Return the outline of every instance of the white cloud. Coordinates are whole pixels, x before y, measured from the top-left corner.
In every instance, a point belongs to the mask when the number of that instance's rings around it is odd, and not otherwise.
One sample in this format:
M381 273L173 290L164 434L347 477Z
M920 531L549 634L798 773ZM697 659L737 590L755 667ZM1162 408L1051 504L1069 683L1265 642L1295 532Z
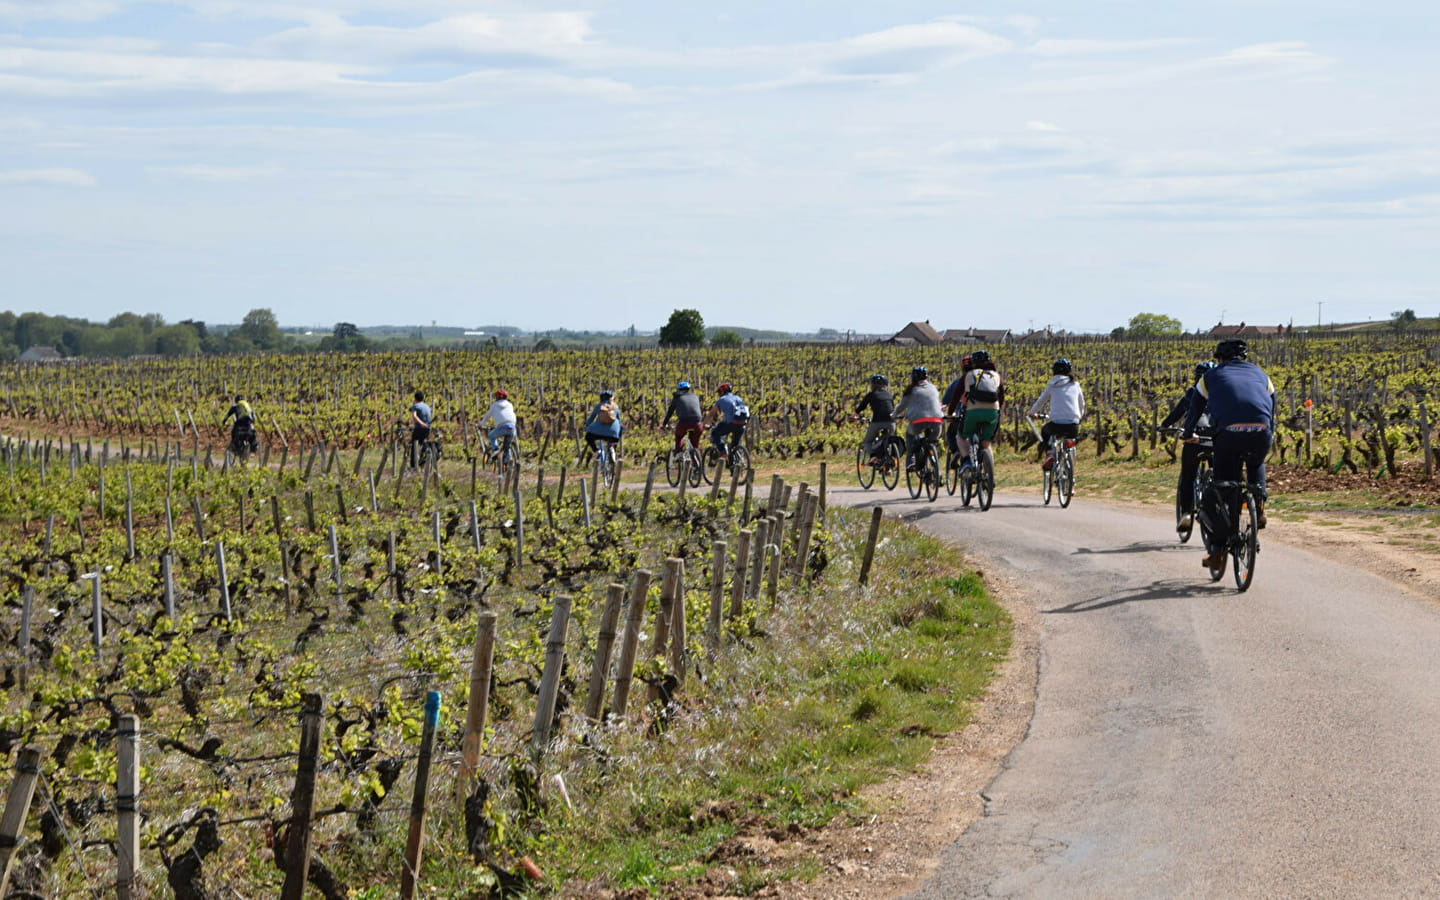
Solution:
M1195 44L1195 40L1185 39L1157 39L1128 41L1081 39L1048 39L1038 41L1025 50L1029 53L1044 57L1090 56L1141 52Z
M93 187L98 183L93 176L84 171L71 168L45 168L39 169L0 171L0 184L31 184L76 187Z
M1036 120L1032 120L1025 123L1026 130L1040 132L1061 132L1065 130L1057 125L1048 122Z

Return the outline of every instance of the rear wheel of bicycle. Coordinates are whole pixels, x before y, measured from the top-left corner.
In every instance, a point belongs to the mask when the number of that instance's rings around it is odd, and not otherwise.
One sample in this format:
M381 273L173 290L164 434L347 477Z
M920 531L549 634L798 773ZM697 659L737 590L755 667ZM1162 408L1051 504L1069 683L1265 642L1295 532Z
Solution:
M1055 488L1060 506L1064 508L1068 507L1073 497L1074 481L1074 454L1072 449L1064 449L1057 456L1055 464Z
M600 483L607 488L612 486L615 474L613 450L603 444L597 452L596 466Z
M902 456L893 440L888 440L882 445L880 459L882 465L880 476L882 483L887 490L894 489L899 481Z
M918 467L910 467L908 457L906 463L905 479L908 492L911 499L917 499L923 489L923 483L922 474Z
M938 496L941 479L941 475L936 451L934 447L929 447L924 461L923 476L925 490L928 500L934 502Z
M665 473L668 484L672 487L679 487L685 456L684 452L671 450L666 456Z
M714 477L714 472L720 457L717 449L713 445L705 449L703 455L700 476L704 483L709 484ZM698 486L699 482L693 482Z
M1258 549L1258 522L1253 496L1247 492L1242 498L1238 516L1239 529L1231 548L1235 583L1240 592L1246 591L1252 582Z
M978 459L979 471L976 477L976 493L981 511L988 511L993 501L994 485L993 465L990 452L982 448Z
M969 506L975 493L975 467L972 460L972 464L961 469L958 478L962 506L967 507Z
M690 487L699 487L704 479L704 461L700 452L692 449L688 454L687 479Z
M861 487L868 490L873 485L875 478L875 469L869 463L869 457L862 443L856 450L856 471L857 479Z
M738 445L732 449L730 457L730 470L743 473L749 468L750 462L749 451L743 445Z
M1049 505L1052 498L1055 479L1054 478L1054 464L1053 461L1050 469L1042 469L1042 499L1044 505Z
M953 496L956 492L959 482L959 475L961 458L956 454L948 454L945 472L946 489L949 496Z

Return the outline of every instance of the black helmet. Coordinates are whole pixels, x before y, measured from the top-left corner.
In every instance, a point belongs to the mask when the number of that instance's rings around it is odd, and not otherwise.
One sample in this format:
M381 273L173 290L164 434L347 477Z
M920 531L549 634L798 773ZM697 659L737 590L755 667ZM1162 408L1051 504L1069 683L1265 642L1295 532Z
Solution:
M1072 372L1072 365L1069 359L1061 358L1054 361L1052 365L1052 375L1070 375Z
M912 382L916 383L928 379L928 369L923 366L915 366L910 373Z
M1204 376L1208 371L1216 367L1216 362L1209 360L1198 363L1194 368L1194 377L1198 380Z
M614 395L613 391L607 390L603 390L599 392L599 400L604 401L611 399Z
M991 362L990 354L985 350L982 349L974 351L971 355L971 362L974 367L978 367Z
M875 373L870 378L870 385L877 387L882 387L888 384L888 379L884 374Z
M1229 338L1219 342L1214 352L1214 356L1217 360L1226 361L1236 359L1245 359L1249 348L1244 340L1237 338Z

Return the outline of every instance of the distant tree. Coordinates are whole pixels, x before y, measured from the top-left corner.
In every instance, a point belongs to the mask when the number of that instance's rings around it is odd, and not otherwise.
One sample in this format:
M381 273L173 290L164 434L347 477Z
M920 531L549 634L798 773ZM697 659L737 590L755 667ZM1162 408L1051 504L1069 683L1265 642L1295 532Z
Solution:
M255 349L268 350L280 349L283 339L275 314L268 308L256 308L247 313L238 329L240 336L249 341Z
M1130 319L1125 331L1125 336L1141 338L1151 337L1180 336L1183 332L1182 323L1177 319L1163 314L1151 313L1138 313Z
M737 332L730 330L720 330L711 336L710 340L710 344L715 347L722 347L731 348L743 346L743 339Z
M358 328L355 324L347 322L339 322L334 326L333 335L338 341L361 336Z
M189 326L194 329L197 335L202 341L209 336L207 327L204 321L189 319L185 319L177 324L182 325Z
M195 328L184 323L158 328L151 335L155 343L155 352L165 356L193 356L201 352L201 339Z
M697 346L705 344L705 337L703 317L697 309L676 309L672 313L667 324L660 329L658 341L661 346Z
M1126 328L1123 326L1116 326L1110 333L1111 338L1116 340L1123 339L1126 335Z
M546 336L539 339L534 345L534 349L538 351L548 351L556 349L556 344L550 337Z
M1395 331L1404 331L1415 327L1417 322L1417 315L1413 309L1406 309L1402 311L1397 311L1392 313L1391 326Z

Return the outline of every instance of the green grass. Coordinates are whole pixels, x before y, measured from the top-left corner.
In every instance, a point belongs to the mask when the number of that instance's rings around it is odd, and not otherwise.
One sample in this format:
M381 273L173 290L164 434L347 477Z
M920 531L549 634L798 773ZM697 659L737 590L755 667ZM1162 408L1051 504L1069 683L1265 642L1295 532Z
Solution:
M824 584L793 595L765 619L770 634L732 667L718 656L703 685L686 683L695 716L656 736L631 729L601 736L609 764L605 772L571 759L560 763L573 794L608 793L604 800L553 830L550 854L570 885L645 888L662 895L697 880L720 863L706 861L731 836L821 826L841 814L862 811L861 789L892 774L913 770L929 756L936 737L961 729L1009 645L1010 621L976 576L944 561L954 556L930 538L899 525L888 526L876 560L877 582L865 591ZM769 862L725 860L741 874L732 891L749 894L776 880L814 877L820 867L812 860L781 859ZM835 533L858 527L867 517L835 509L830 515L847 521Z

